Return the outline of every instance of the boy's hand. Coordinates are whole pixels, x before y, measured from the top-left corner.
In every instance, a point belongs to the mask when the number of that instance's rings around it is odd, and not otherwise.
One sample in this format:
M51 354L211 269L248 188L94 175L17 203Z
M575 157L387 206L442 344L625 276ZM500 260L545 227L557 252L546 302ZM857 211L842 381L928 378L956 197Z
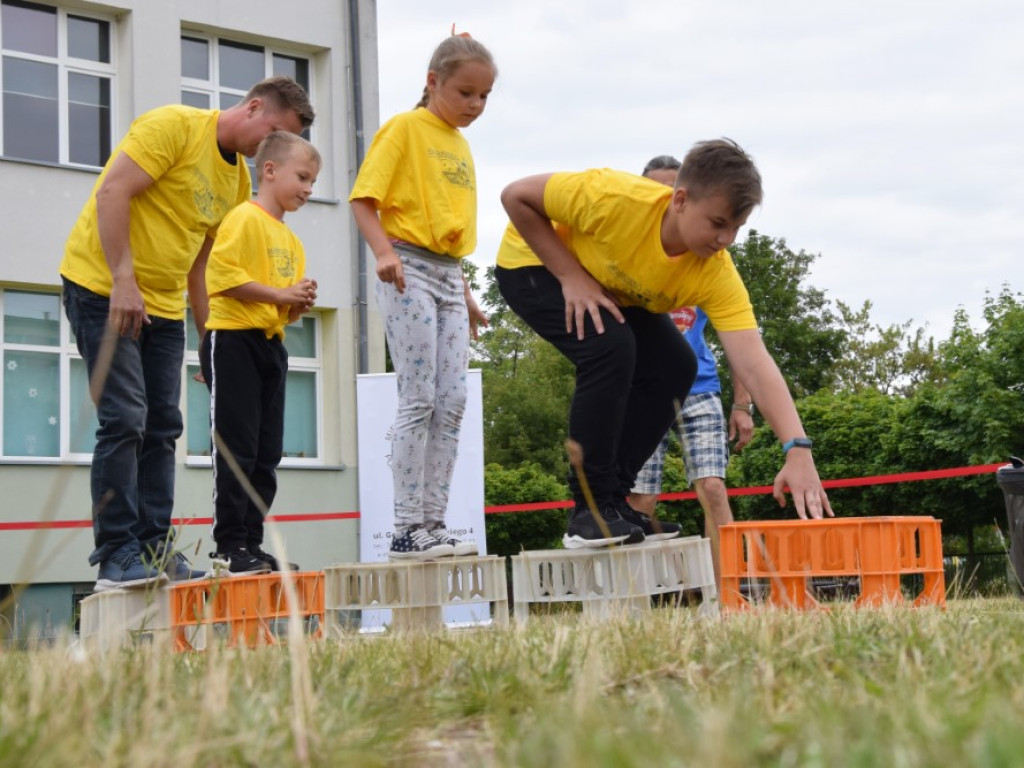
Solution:
M773 495L782 507L786 506L785 491L787 486L791 493L798 516L803 519L820 519L825 516L834 517L826 492L822 486L810 450L795 447L787 454L783 468L777 475L774 482Z
M584 337L584 316L589 313L597 332L604 334L604 327L599 308L604 308L621 323L626 322L615 301L591 275L584 271L580 271L562 280L562 286L565 305L566 331L570 334L575 326L577 338L581 341Z
M749 412L732 408L730 413L729 422L729 432L728 436L730 440L735 440L734 450L738 452L742 450L751 440L753 435L753 419Z
M399 293L404 293L405 288L404 271L402 263L396 253L392 250L377 256L376 273L379 279L383 282L394 284Z
M315 303L317 292L317 286L316 282L308 278L304 278L295 284L281 289L279 293L280 299L277 303L283 305L297 306L303 308L307 312Z

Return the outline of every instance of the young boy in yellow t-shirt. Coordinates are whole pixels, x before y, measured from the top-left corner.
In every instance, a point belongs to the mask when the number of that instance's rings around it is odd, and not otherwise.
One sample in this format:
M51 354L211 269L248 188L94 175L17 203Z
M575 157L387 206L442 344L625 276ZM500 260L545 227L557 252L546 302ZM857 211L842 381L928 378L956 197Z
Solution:
M321 167L321 156L310 143L290 132L273 132L261 143L255 159L259 188L256 198L231 210L223 220L206 268L206 282L210 311L200 349L201 370L210 393L214 467L214 564L232 575L248 575L297 565L280 563L262 549L264 522L262 509L247 495L247 484L258 494L264 509L269 509L276 493L276 468L282 456L287 355L283 344L286 326L311 309L316 299L317 283L304 276L305 260L302 243L283 222L284 213L295 211L307 202ZM232 457L243 477L238 477L226 457Z
M719 140L698 143L685 157L673 188L635 175L605 169L534 176L511 183L501 195L511 222L499 250L495 275L500 291L512 309L569 359L576 367L576 385L570 414L569 437L582 448L582 468L599 512L595 517L587 505L582 479L574 471L569 480L576 504L563 541L568 548L637 543L658 530L657 522L637 513L626 501L638 471L675 419L677 406L685 400L696 373L695 355L667 313L683 304L701 306L716 329L734 374L745 383L759 409L782 442L786 461L775 482L775 497L784 505L784 487L790 488L798 516L818 518L832 513L811 455L811 447L782 376L762 342L746 290L726 249L762 196L761 177L749 156L733 141Z

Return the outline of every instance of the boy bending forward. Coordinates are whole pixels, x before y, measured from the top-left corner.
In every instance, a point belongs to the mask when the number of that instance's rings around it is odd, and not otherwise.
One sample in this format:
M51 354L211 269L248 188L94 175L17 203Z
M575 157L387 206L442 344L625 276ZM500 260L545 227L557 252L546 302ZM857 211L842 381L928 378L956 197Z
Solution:
M760 410L783 444L785 463L775 480L775 497L784 505L784 487L789 486L798 516L817 518L832 513L812 459L810 439L806 436L784 380L761 340L748 295L726 249L762 197L761 178L750 157L732 141L718 140L698 143L684 159L673 188L635 175L605 169L533 176L511 183L501 195L511 222L497 256L497 285L511 308L576 366L576 385L570 413L569 436L582 447L582 466L601 517L595 518L588 509L580 478L574 472L569 479L576 506L570 515L564 543L569 548L641 543L648 536L664 537L679 531L630 508L626 500L638 472L675 419L677 404L685 400L696 372L695 355L667 313L678 306L700 305L714 324L734 375L743 381Z

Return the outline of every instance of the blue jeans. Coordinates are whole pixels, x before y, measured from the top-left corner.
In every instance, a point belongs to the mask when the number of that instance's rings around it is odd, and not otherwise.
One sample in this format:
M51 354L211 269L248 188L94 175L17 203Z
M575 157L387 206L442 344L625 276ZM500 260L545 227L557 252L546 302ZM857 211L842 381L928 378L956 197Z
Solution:
M95 548L88 561L93 565L129 554L152 551L170 544L175 475L175 442L184 429L179 405L185 340L184 321L152 316L137 340L117 335L108 327L109 299L64 279L64 306L79 351L86 364L90 382L105 375L102 391L94 398L99 424L91 469L92 514ZM108 370L97 370L102 346L108 332L115 347Z

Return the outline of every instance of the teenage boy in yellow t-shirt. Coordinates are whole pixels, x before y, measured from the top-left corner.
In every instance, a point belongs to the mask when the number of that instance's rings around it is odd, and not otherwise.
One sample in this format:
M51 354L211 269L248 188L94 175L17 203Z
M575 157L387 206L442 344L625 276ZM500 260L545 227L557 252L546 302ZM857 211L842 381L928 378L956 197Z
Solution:
M184 345L185 285L197 327L202 333L208 309L203 274L218 225L229 209L251 197L251 184L244 158L254 155L260 142L274 129L300 133L315 118L305 90L288 77L274 77L256 84L238 104L221 112L174 105L157 108L137 118L109 159L68 238L61 267L65 310L88 371L99 423L91 470L92 511L95 547L88 561L100 568L95 590L143 586L166 579L180 580L201 576L173 546L171 523L174 489L175 443L183 428L179 404Z
M675 419L677 404L684 402L697 370L694 354L667 313L680 305L700 305L715 327L734 374L744 382L762 414L783 442L785 463L775 480L775 497L785 505L784 487L790 487L798 516L818 518L833 514L817 473L806 436L781 373L763 345L746 290L726 249L762 196L761 177L749 156L732 141L718 140L698 143L685 158L673 188L630 174L606 170L532 176L510 184L501 195L511 222L498 253L496 276L499 289L511 308L576 366L576 387L570 412L569 435L582 449L582 468L599 511L597 519L588 508L581 479L571 472L570 485L575 502L563 543L570 548L642 542L658 523L636 513L626 501L638 471Z
M322 164L318 151L301 137L283 131L271 133L260 146L255 158L259 187L255 200L236 207L224 218L206 268L206 284L210 311L200 349L201 369L211 396L214 472L214 564L231 575L245 575L281 569L282 564L262 549L264 523L263 512L271 507L276 491L276 468L282 456L286 378L289 358L283 344L285 326L312 308L316 297L317 282L305 277L305 258L302 243L283 222L284 212L294 212L308 200ZM263 510L248 496L248 486L259 495Z

